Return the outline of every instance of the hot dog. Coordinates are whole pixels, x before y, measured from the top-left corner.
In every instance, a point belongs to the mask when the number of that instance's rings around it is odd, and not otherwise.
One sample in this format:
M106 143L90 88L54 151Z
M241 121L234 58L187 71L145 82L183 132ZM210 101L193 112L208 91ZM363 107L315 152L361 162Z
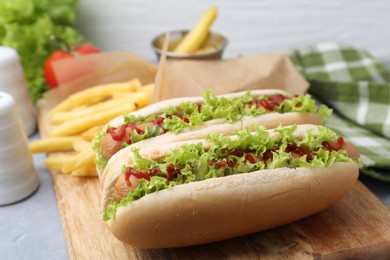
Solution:
M286 125L307 123L314 124L321 124L323 117L330 114L330 110L324 106L317 107L314 100L308 95L292 96L285 91L269 89L237 93L219 96L215 96L209 91L205 92L204 97L190 97L166 100L152 105L132 113L116 118L109 123L105 130L96 137L94 144L94 149L97 153L96 164L100 177L108 161L116 152L129 145L144 147L150 145L174 142L203 138L212 131L216 131L231 135L234 130L248 127L254 124L260 124L267 128L274 128L280 123Z
M179 247L207 243L235 237L264 230L295 221L320 211L332 205L343 197L352 187L357 179L359 171L358 160L359 152L354 146L346 142L325 126L305 125L294 125L289 127L279 126L271 131L257 126L253 132L248 129L240 130L235 137L213 132L204 139L166 144L161 146L140 148L128 147L117 153L106 170L108 171L103 187L103 217L113 234L123 242L142 248L156 248Z

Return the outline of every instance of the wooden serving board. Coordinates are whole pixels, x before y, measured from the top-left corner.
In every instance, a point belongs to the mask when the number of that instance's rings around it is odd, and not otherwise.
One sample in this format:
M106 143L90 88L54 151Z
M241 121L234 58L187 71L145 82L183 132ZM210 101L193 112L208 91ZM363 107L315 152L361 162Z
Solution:
M390 259L390 209L362 184L359 180L352 190L340 201L332 207L324 211L296 222L270 230L220 242L198 246L181 248L156 250L135 248L124 244L115 238L110 232L101 217L101 187L98 178L79 178L52 172L52 177L62 223L71 259L200 259L230 258L235 259L335 259ZM39 126L43 137L51 125L43 116L52 105L42 102L38 104L39 110Z
M353 259L390 259L390 209L366 188L361 182L357 182L352 191L334 206L320 213L294 223L270 230L220 242L198 246L172 249L139 249L124 244L115 238L107 228L100 215L101 190L98 178L79 178L52 173L52 176L62 222L71 259L213 259L217 258L248 259Z

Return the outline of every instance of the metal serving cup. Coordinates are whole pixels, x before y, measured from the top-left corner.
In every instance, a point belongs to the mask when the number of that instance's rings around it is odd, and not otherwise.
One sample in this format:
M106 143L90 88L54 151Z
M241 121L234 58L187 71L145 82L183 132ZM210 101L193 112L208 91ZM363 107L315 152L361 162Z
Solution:
M168 46L167 59L195 59L199 60L212 59L221 59L224 50L228 42L227 38L220 34L214 32L210 32L206 41L203 46L206 47L213 47L213 50L200 53L187 54L179 53L175 53L171 51L178 45L180 40L184 37L188 30L180 30L178 31L174 31L168 32L170 37L170 41ZM155 37L152 41L151 45L156 54L158 59L160 59L163 44L166 32Z

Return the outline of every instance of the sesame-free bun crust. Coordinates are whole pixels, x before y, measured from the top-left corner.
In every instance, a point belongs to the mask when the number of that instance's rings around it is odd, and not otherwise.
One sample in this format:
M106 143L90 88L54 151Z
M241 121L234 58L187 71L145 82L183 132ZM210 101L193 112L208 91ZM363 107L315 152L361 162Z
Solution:
M205 180L176 186L169 190L164 190L149 194L123 207L118 208L115 218L109 221L108 225L113 234L122 241L134 246L144 248L163 248L195 245L223 240L264 230L292 222L318 212L332 205L339 200L352 188L358 177L359 169L355 162L335 163L332 167L300 168L293 169L285 168L258 171ZM128 146L116 154L112 164L108 165L106 178L103 187L103 212L114 199L114 186L119 176L123 165L131 165L133 154ZM155 159L169 156L173 148L178 148L185 143L197 143L202 142L206 150L211 144L201 139L142 148L139 152L141 156ZM293 135L299 137L309 130L315 134L318 128L314 125L299 125ZM269 130L270 137L280 135L279 133Z
M268 229L295 221L323 210L337 202L352 188L358 177L358 166L354 163L336 163L330 168L323 167L290 169L286 168L267 170L212 179L176 186L170 190L164 190L147 195L125 207L119 208L115 218L108 223L110 230L119 240L134 246L144 248L163 248L189 246L223 240Z

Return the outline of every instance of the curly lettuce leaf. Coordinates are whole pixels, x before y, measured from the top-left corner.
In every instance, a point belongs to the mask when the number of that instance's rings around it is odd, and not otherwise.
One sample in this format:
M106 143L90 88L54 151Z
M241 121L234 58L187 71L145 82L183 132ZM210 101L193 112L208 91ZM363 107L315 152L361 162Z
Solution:
M190 126L198 125L210 120L217 119L224 119L228 122L233 122L239 120L244 116L256 116L268 113L265 108L261 107L251 106L245 105L257 98L262 99L267 99L266 96L255 97L250 91L241 96L230 98L216 96L209 90L204 93L205 102L201 105L201 109L199 112L196 105L189 103L181 103L179 112L174 106L164 110L164 115L173 115L180 112L186 112L184 113L188 118L190 123L185 123L184 121L177 117L168 118L164 120L164 127L170 131L177 133ZM323 118L329 117L332 111L324 105L318 107L314 99L308 94L294 97L290 99L283 100L279 105L275 107L274 112L279 113L299 112L306 113L318 113Z
M131 137L131 139L132 143L136 143L146 139L160 135L163 133L163 129L159 126L157 125L153 125L151 126L147 126L143 134L138 133L136 130L132 130Z
M212 143L211 147L206 151L201 143L184 145L179 149L173 150L171 155L167 157L161 162L143 158L139 155L139 150L134 149L135 159L132 166L139 169L149 169L153 167L159 167L162 172L162 176L152 176L150 183L142 179L142 184L134 191L129 193L125 199L118 203L111 203L107 211L103 213L105 221L113 218L118 207L124 206L139 198L139 194L148 194L154 190L168 189L174 186L184 184L189 182L225 176L233 174L249 173L255 171L265 169L272 169L284 167L292 168L307 167L315 167L319 166L328 167L332 166L336 162L347 162L351 161L344 150L334 151L329 151L323 148L322 142L326 141L331 142L337 140L336 134L331 130L322 126L318 126L318 133L314 134L311 130L306 132L301 140L298 139L292 135L297 130L297 126L287 127L280 126L275 130L282 135L275 138L270 138L264 128L259 127L252 133L247 129L238 132L236 139L218 133L214 133L207 136L207 140ZM272 160L262 161L262 160L252 163L245 159L245 156L239 157L232 155L229 157L238 163L238 167L215 168L210 162L219 160L225 158L228 152L237 149L255 151L257 155L262 155L267 149L271 149L276 146L278 147L278 151L272 151ZM307 155L297 157L290 152L286 152L286 148L293 142L300 146L310 147L312 159L308 162ZM168 181L164 176L167 164L173 164L178 166L182 166L180 177L173 181Z
M172 116L171 118L167 119L164 120L164 127L165 129L169 129L170 132L174 132L176 134L180 133L182 130L190 126L190 125L191 124L187 123L177 116Z
M232 122L240 120L243 116L257 116L269 113L264 107L248 106L247 104L256 99L268 99L266 95L255 96L249 90L243 95L231 98L227 98L222 96L216 96L210 89L204 92L204 100L199 109L198 105L190 102L183 102L178 106L171 106L164 108L162 113L145 117L134 115L124 114L124 123L132 123L141 124L153 121L157 116L164 118L164 128L169 131L177 134L183 131L183 129L193 126L200 125L208 121L215 119L224 119L228 122ZM279 113L299 112L308 113L317 113L323 118L329 117L332 111L324 105L318 107L315 102L309 94L294 97L282 101L279 105L275 107L274 112ZM189 119L187 123L185 121L177 115L181 115Z
M81 34L75 29L75 8L78 0L58 0L53 3L53 1L43 0L4 0L0 2L0 34L0 45L12 47L18 52L24 72L27 83L30 96L34 102L38 100L47 89L43 74L43 66L45 61L51 53L58 49L49 38L50 35L54 35L65 40L70 44L74 44L81 38Z
M144 117L139 115L129 114L131 113L126 113L123 115L124 123L127 124L131 123L140 124L150 122L154 120L155 119L155 115L150 116L148 117Z
M108 162L104 157L102 153L101 144L102 140L103 140L105 135L105 131L102 131L95 136L92 147L96 154L95 163L99 170L102 171L104 170ZM131 136L132 143L135 143L152 137L160 135L162 133L162 129L157 125L152 125L154 126L148 126L145 128L145 132L143 134L139 134L136 130L133 130ZM122 148L124 148L130 145L126 142L122 142Z
M96 135L93 141L92 148L95 151L96 155L95 160L95 164L100 171L102 172L105 168L107 164L108 161L103 156L101 148L100 148L102 140L104 139L105 133L104 131L99 132L101 133L96 134Z
M177 184L173 183L167 183L165 178L157 176L153 176L149 182L144 179L139 179L139 186L128 196L124 199L117 203L112 203L108 205L107 210L103 214L103 220L107 221L111 219L115 216L116 212L119 207L123 207L136 200L137 200L146 195L160 190L169 189Z
M153 160L146 158L143 157L139 154L140 148L133 148L132 151L133 152L132 163L136 165L140 169L150 169L157 165L157 162Z

